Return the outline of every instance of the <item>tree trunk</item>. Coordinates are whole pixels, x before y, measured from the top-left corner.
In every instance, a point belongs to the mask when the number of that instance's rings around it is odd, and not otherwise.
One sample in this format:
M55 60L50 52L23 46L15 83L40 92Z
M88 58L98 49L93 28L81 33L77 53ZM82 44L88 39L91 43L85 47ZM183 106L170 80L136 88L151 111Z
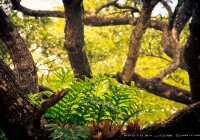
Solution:
M1 60L0 61L0 128L4 131L7 138L11 140L44 140L48 138L46 134L47 134L44 130L44 126L40 127L40 119L37 119L34 115L36 108L36 107L29 102L28 98L15 80L15 78L14 74L10 68Z
M140 49L140 44L142 37L146 30L150 22L151 13L156 4L160 1L156 0L153 0L155 1L148 1L143 4L143 6L142 10L141 15L137 23L135 28L133 29L131 37L130 36L129 50L124 67L123 68L123 72L122 70L121 77L122 81L128 84L130 84L132 76L133 76L137 60L139 55Z
M188 68L188 72L190 81L190 87L193 101L196 102L200 100L200 93L199 95L200 87L200 1L196 0L193 0L193 9L192 22L190 25L190 35L188 41L186 45L185 52L185 61Z
M6 47L10 55L14 65L14 68L16 79L19 83L20 87L24 90L25 93L29 93L31 92L33 93L38 92L38 87L37 70L34 61L30 52L28 48L21 37L16 29L16 28L9 19L1 8L0 9L0 39L2 40Z
M200 102L197 103L192 105L191 105L184 109L174 114L166 119L144 129L137 133L145 135L146 134L153 137L158 136L162 134L164 136L170 135L174 137L180 136L183 135L195 135L199 134L200 130Z
M89 77L91 77L91 71L87 56L86 55L85 49L84 46L84 35L83 28L84 30L83 15L84 10L83 7L83 1L81 0L63 0L64 5L65 9L65 13L66 17L65 16L66 21L65 32L65 45L64 45L68 53L68 55L74 74L76 78L84 79L84 76Z

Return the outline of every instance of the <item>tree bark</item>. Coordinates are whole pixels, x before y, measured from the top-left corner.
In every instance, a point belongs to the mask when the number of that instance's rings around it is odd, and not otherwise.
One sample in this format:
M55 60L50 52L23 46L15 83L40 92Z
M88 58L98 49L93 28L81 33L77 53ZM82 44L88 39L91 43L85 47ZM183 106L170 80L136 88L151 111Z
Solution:
M196 0L193 0L193 10L192 21L190 25L190 35L186 45L185 52L185 61L188 68L188 72L190 81L190 87L193 101L196 102L200 100L200 93L199 95L200 87L200 1Z
M65 9L65 16L66 21L65 32L65 43L64 45L68 53L68 56L71 64L72 70L73 68L74 76L77 78L84 79L84 76L89 77L91 77L91 71L88 59L86 55L85 49L84 46L84 33L83 28L84 30L83 15L84 11L83 6L83 1L81 0L67 0L69 1L63 0L64 5Z
M16 82L14 74L10 68L0 59L0 128L4 131L7 138L11 140L42 140L48 139L47 133L44 130L44 126L40 125L40 119L35 119L34 115L36 108L34 105L29 102L28 98L25 94L23 90L19 87L18 83Z
M173 25L177 32L177 36L179 36L185 26L191 17L192 15L193 8L193 4L191 0L186 0L185 2L177 14L176 19L175 17L174 25Z
M150 79L144 78L139 75L135 73L134 74L132 78L132 79L135 83L135 86L139 88L144 89L149 92L155 95L166 98L167 99L175 101L180 103L185 104L187 105L192 103L190 93L189 91L176 87L166 83L162 82L162 80L158 79Z
M123 72L122 70L121 77L122 81L128 84L130 84L132 76L133 76L134 71L139 54L140 48L140 43L141 39L147 28L150 21L151 13L156 4L160 1L156 0L153 0L155 1L148 1L143 4L143 9L142 7L141 15L136 25L135 29L133 29L131 37L130 36L129 50L124 67L123 68Z
M11 57L12 61L14 65L14 68L16 79L19 83L20 87L24 90L25 93L30 93L30 92L34 93L38 92L38 87L37 70L34 61L30 52L28 48L19 34L16 28L9 19L1 8L0 9L0 39L2 40L6 47Z
M137 136L139 137L131 137L136 139L159 138L163 138L161 137L167 138L184 136L188 136L185 138L195 138L195 134L199 136L200 124L200 102L199 102L195 104L193 104L182 110L170 116L166 119L154 124L153 125L146 128L137 132L137 135L133 135L133 136ZM149 137L145 137L145 135L147 136ZM140 137L140 136L142 136L144 137Z

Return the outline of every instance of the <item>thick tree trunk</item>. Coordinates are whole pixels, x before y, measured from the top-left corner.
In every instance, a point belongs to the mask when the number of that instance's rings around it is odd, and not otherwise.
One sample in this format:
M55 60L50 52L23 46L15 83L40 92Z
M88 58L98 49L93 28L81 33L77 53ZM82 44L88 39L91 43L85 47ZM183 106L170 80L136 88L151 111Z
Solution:
M84 76L89 77L91 77L91 71L88 59L86 55L85 49L84 46L84 35L83 28L84 30L83 15L83 1L81 0L63 0L64 5L65 9L65 13L66 17L65 16L66 21L65 32L65 47L68 53L68 55L74 74L76 78L84 79Z
M189 75L191 92L192 96L192 100L195 102L200 100L200 93L199 95L200 87L200 1L196 0L193 0L193 9L192 22L190 25L190 35L188 41L186 45L185 52L185 61L187 65L188 69L188 73Z
M173 137L177 137L183 135L188 136L186 135L190 136L185 138L194 138L195 135L199 135L200 129L200 102L197 103L192 105L191 105L184 109L176 113L164 120L142 130L138 132L139 134L148 135L152 137L158 137L162 135L166 137L169 135Z
M20 87L26 92L24 93L28 93L32 92L33 93L38 92L38 87L37 70L31 54L28 48L21 37L16 29L16 28L9 19L1 8L0 9L0 38L3 42L7 48L6 48L8 51L10 55L14 65L14 68L16 79L19 83Z
M30 103L27 96L25 95L23 91L15 80L15 78L14 74L10 68L1 60L0 61L0 127L5 133L7 138L11 140L44 140L48 138L46 134L48 134L44 131L44 127L41 127L40 123L40 119L36 119L36 117L34 117L35 110L36 110L35 106Z

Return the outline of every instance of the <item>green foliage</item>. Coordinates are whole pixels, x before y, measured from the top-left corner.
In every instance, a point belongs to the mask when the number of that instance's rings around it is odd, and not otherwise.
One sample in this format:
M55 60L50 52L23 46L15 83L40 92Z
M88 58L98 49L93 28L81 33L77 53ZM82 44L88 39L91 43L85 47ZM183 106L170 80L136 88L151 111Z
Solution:
M125 25L127 26L111 26L98 28L96 27L92 27L86 26L85 29L85 45L89 60L90 60L91 69L93 70L93 74L96 75L104 73L114 73L121 70L123 66L124 61L126 57L126 53L128 50L129 43L131 31L133 27L131 26Z
M59 123L66 125L66 124L71 125L82 126L90 124L94 122L100 123L106 120L111 120L111 122L117 124L121 126L131 118L136 116L144 111L143 105L139 101L140 90L135 88L128 87L127 85L120 84L113 80L105 76L101 75L97 77L90 79L86 77L84 81L80 80L78 81L70 76L70 72L62 68L60 72L59 72L54 75L58 78L51 82L60 86L60 88L66 88L70 91L64 98L55 105L49 109L47 111L44 115L45 119L46 118L54 124ZM51 129L55 131L50 136L55 138L60 137L60 139L66 137L71 134L65 134L70 132L74 134L80 134L73 132L77 129L70 128L70 130L62 128L59 126L54 125L50 125ZM42 92L34 95L30 94L29 96L32 102L38 105L42 102L41 98L43 94L50 96L53 93L47 92ZM69 85L63 84L66 80Z
M7 139L3 131L0 129L0 140L7 140Z
M106 119L110 119L117 123L122 122L126 122L129 118L138 114L143 108L137 100L139 98L138 94L140 91L135 88L129 88L128 86L119 84L114 84L114 81L106 77L101 75L97 77L91 79L87 78L83 81L76 82L73 78L69 77L70 72L66 71L62 68L60 72L56 73L58 79L53 81L54 84L58 84L62 88L68 88L69 92L67 96L66 96L58 103L53 107L49 109L45 115L45 117L51 117L56 119L65 124L72 124L83 125L87 123L92 121L101 122ZM69 85L65 85L63 81L68 81Z
M89 132L88 134L89 130L86 126L74 126L70 128L67 129L59 126L55 124L51 124L46 126L48 129L48 130L52 131L52 132L49 137L53 139L53 140L57 139L62 140L83 140L87 138L88 138Z

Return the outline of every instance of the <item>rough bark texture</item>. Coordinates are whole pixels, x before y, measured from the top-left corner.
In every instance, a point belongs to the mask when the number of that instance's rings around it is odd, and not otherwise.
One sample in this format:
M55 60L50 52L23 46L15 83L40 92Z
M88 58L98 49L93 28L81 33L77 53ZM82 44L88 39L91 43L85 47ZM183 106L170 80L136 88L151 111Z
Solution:
M5 133L7 138L11 140L34 140L49 139L46 135L46 133L40 125L40 120L38 121L34 121L35 119L33 116L36 109L35 106L30 103L27 96L25 95L23 91L16 82L14 74L13 74L11 69L1 60L0 61L0 127Z
M156 78L163 79L164 77L175 70L180 66L181 50L181 46L178 41L176 37L173 36L173 31L174 27L173 29L168 29L168 27L165 27L163 30L163 34L162 38L163 37L162 41L163 47L166 53L168 50L168 54L173 58L172 61L168 67L161 71L156 75L153 77Z
M83 19L83 15L84 11L83 6L83 1L81 0L69 0L67 1L63 0L64 5L65 9L65 13L66 17L65 16L66 21L65 32L65 47L68 53L68 55L75 77L78 78L84 79L84 76L89 77L91 77L91 71L88 59L86 55L85 49L84 46L84 34L83 30L84 26Z
M30 92L34 93L38 91L37 71L36 67L31 54L28 48L19 34L16 29L16 28L9 19L6 15L2 9L0 9L0 38L3 42L7 48L8 51L10 55L14 65L14 69L16 77L16 79L19 83L21 88L26 92L24 93L30 93Z
M188 105L192 103L190 91L185 90L181 88L168 84L164 82L160 79L153 78L149 79L146 78L136 73L134 73L131 80L135 82L135 86L141 89L148 91L148 92L161 97L177 102ZM121 73L119 72L118 71L116 75L108 75L108 74L106 75L116 79L118 82L122 83L121 78Z
M192 103L190 93L189 91L176 87L163 82L159 79L150 79L144 78L136 74L134 74L132 78L133 82L134 80L135 82L136 87L144 89L151 93L152 93L161 97L167 98L167 99L175 101L180 103L187 104L187 105Z
M132 76L133 75L137 60L139 55L140 47L140 42L142 37L145 32L150 21L151 13L154 7L154 6L159 2L155 0L155 1L148 2L144 4L141 13L141 15L136 25L135 29L133 29L132 34L130 38L129 50L123 70L121 75L122 81L126 83L130 83Z
M177 32L177 36L179 36L181 32L187 23L190 18L191 18L193 9L193 5L191 1L192 0L186 0L185 2L177 14L177 15L174 22L174 28L175 28Z
M187 65L190 82L190 87L192 96L192 100L195 102L200 100L200 93L199 95L200 87L200 1L196 0L193 0L193 9L192 22L190 25L190 35L188 41L186 45L185 54L185 61Z
M180 135L199 135L200 125L200 102L199 102L196 104L191 105L184 109L176 113L164 120L144 129L139 132L139 134L146 134L156 136L160 136L157 134L162 134L175 136ZM190 137L191 139L195 137ZM188 138L187 136L186 138Z

